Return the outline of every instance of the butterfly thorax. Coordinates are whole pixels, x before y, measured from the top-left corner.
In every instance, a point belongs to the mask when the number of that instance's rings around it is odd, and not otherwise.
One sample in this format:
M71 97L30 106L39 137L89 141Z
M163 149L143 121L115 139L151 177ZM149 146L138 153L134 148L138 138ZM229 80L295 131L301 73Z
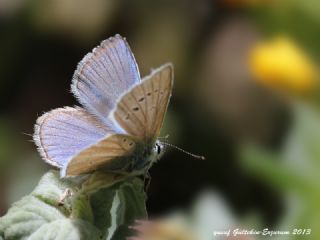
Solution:
M136 151L133 156L131 167L131 168L128 169L130 173L135 174L143 174L150 169L151 166L158 160L159 160L162 154L162 144L158 141L152 141L151 143L147 144L143 144L140 146L138 146Z
M113 172L122 174L139 175L144 174L147 172L154 162L158 160L162 154L162 144L158 141L153 141L146 144L145 142L136 145L135 150L128 156L124 156L109 164L104 169L109 172Z

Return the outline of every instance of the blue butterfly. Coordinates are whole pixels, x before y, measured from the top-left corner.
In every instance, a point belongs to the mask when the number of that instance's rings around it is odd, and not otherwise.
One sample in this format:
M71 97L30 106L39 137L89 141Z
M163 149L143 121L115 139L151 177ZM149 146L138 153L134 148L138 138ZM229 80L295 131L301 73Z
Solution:
M136 62L128 44L119 34L104 41L90 53L87 54L79 64L74 74L71 87L72 92L83 107L67 107L55 109L39 117L35 126L34 140L43 159L48 163L59 168L62 177L80 175L90 173L96 170L104 170L116 173L129 174L143 174L151 167L152 163L160 157L163 146L161 142L157 141L171 95L173 86L173 68L172 64L166 64L155 70L149 75L141 79Z

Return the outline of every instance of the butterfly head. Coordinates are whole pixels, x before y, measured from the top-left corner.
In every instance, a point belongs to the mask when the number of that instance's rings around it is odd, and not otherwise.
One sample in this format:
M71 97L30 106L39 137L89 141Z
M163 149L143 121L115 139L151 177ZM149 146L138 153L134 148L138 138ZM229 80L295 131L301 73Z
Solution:
M164 147L163 143L158 140L157 140L153 148L153 153L152 155L154 156L152 162L156 162L156 161L160 160L160 159L163 155L165 151L164 152Z
M156 141L155 147L154 147L157 154L157 157L158 159L161 158L164 152L164 144L163 146L162 142L158 141Z

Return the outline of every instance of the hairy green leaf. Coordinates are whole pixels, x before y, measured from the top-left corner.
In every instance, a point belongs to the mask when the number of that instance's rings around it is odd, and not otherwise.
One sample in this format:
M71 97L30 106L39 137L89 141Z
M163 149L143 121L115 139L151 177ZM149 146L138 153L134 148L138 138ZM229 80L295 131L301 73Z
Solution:
M5 216L0 219L0 240L23 239L33 240L42 239L56 240L63 239L111 239L111 235L124 236L129 236L128 230L128 226L133 223L135 219L140 219L146 217L145 200L145 194L143 188L143 181L137 178L120 177L115 175L100 173L95 174L81 178L67 179L60 179L58 171L50 171L43 176L38 185L31 194L14 203ZM125 239L116 237L115 239Z

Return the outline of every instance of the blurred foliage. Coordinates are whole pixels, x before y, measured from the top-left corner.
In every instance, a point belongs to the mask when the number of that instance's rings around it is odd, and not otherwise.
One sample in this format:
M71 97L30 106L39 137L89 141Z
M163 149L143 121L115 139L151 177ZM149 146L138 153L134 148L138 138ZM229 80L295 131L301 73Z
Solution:
M53 33L66 35L72 37L76 42L91 40L102 33L102 30L108 26L112 20L113 15L116 10L119 1L92 0L90 1L76 0L70 0L66 1L62 0L48 0L46 1L32 0L29 7L29 17L31 25L43 32L53 34Z
M286 198L288 203L283 222L280 226L285 229L302 228L306 229L311 228L313 233L307 239L319 239L320 235L319 227L320 211L319 205L320 197L320 180L319 176L320 164L320 153L319 149L320 137L320 113L308 105L297 104L294 108L294 121L286 141L285 146L280 152L274 153L255 147L246 147L242 149L243 161L244 165L249 172L279 189ZM304 236L292 236L292 239L300 239Z
M267 4L262 7L260 6L250 11L250 12L259 25L259 30L270 35L273 35L279 33L284 33L289 34L300 42L319 60L320 48L317 43L320 39L319 27L320 23L320 18L318 13L320 9L320 5L319 1L315 0L306 1L302 0L284 0L280 1L271 1L271 4Z
M14 141L13 136L14 135L12 127L10 127L8 122L4 119L1 119L0 126L1 137L0 138L0 144L1 148L0 155L0 169L2 170L6 169L6 165L10 164L9 163L9 162L5 160L13 156L11 156L11 155L13 148L13 144L12 142Z
M194 237L192 232L187 229L187 228L179 226L178 224L167 221L155 221L151 222L145 221L138 221L136 225L131 227L139 233L135 236L130 239L135 240L163 240L167 239L184 240L195 240L198 239Z
M183 240L201 240L224 239L228 240L235 239L241 239L245 240L254 239L249 236L238 236L234 237L232 233L233 229L260 229L262 226L259 218L252 215L248 215L240 219L234 215L223 197L218 193L214 192L211 190L205 190L196 197L194 202L188 210L177 210L154 220L144 221L138 221L131 228L136 231L131 240L166 240L170 239ZM229 236L220 233L223 232L227 232L230 230Z

